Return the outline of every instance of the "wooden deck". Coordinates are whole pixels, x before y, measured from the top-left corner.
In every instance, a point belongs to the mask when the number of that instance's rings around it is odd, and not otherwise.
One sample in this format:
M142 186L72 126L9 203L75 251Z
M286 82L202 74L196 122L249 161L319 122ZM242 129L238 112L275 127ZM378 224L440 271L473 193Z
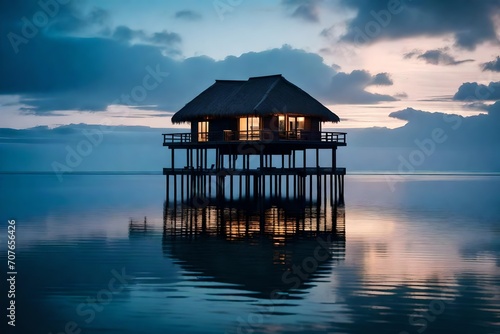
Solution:
M204 175L209 176L220 176L231 175L235 176L239 175L246 176L259 176L263 175L270 176L307 176L330 175L346 175L346 168L336 168L335 173L334 173L332 168L316 168L312 167L304 168L278 168L270 167L272 168L239 169L221 168L220 170L212 169L178 168L163 168L163 175L179 175L202 176Z

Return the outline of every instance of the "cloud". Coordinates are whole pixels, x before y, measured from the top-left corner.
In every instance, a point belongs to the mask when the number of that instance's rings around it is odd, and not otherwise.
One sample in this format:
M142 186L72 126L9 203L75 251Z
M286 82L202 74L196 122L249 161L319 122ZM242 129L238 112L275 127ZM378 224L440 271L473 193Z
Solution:
M202 19L202 15L199 13L195 11L191 10L182 10L175 13L175 18L178 19L189 21L197 21Z
M0 94L20 94L24 112L40 114L51 113L58 110L87 110L94 111L105 110L110 104L123 103L122 96L131 93L134 87L140 87L149 70L156 71L157 66L175 62L163 54L178 54L181 37L176 33L165 31L154 33L131 29L125 26L120 26L106 34L103 29L108 25L109 13L97 8L85 11L79 6L80 2L72 2L58 7L58 11L45 27L41 27L26 38L23 34L23 17L33 17L33 13L43 13L37 1L28 0L7 5L3 2L0 3L0 30L20 35L23 42L14 42L8 38L0 38ZM137 99L132 104L162 104L158 92L150 91L147 97Z
M365 89L369 86L374 85L392 85L392 81L387 73L380 73L373 76L368 72L363 70L355 70L350 73L340 72L335 75L332 79L329 94L330 92L330 101L333 103L348 104L371 104L386 101L394 101L397 99L389 95L385 95L367 92Z
M416 49L413 50L404 54L403 57L405 59L412 59L412 58L420 56L422 53L423 55L423 51Z
M378 128L348 129L349 151L339 150L339 161L351 170L375 170L396 171L401 165L401 158L410 163L413 169L427 171L497 171L500 167L500 133L498 129L500 125L500 102L487 106L489 113L467 117L439 112L430 112L409 108L391 113L390 116L405 121L405 125L396 129ZM67 153L66 146L75 147L81 140L88 140L84 133L104 130L98 125L72 124L56 128L39 127L20 130L0 128L0 156L15 156L16 159L0 160L0 170L51 170L52 161L64 162ZM158 143L158 135L166 130L141 127L116 126L104 133L104 140L76 170L123 170L125 165L127 170L160 170L165 162L160 153L164 149ZM406 166L401 172L409 172ZM175 132L179 130L172 129L168 132ZM438 143L432 138L439 138Z
M390 85L392 81L386 72L373 76L364 71L355 71L350 74L337 73L338 67L327 65L319 55L287 46L259 52L251 52L217 61L204 55L185 59L172 58L183 38L174 32L166 31L152 33L118 25L108 36L82 37L74 35L49 36L42 32L21 46L20 52L16 54L7 39L0 39L0 94L18 95L23 106L23 112L38 115L52 114L61 110L104 111L111 105L118 104L172 112L177 110L213 83L215 79L247 79L248 77L281 73L288 79L324 103L376 103L380 101L394 101L394 97L367 92L365 88L372 85ZM6 25L1 19L3 15L0 11L0 24Z
M112 35L113 38L119 41L125 42L129 42L138 37L142 37L142 31L140 31L134 30L126 26L119 26L117 27L116 27Z
M487 71L500 72L500 57L497 56L495 60L481 64L481 67L483 71Z
M267 51L246 53L237 57L231 56L219 61L203 56L181 59L175 59L165 55L165 50L173 50L182 39L179 35L166 31L151 34L141 30L135 30L125 26L118 26L107 37L51 36L41 33L23 45L19 53L14 53L7 39L0 39L0 94L19 95L23 113L42 115L55 114L61 110L105 111L110 105L119 104L171 112L177 110L213 83L215 79L246 79L251 76L266 75L280 73L324 103L349 103L372 103L395 100L389 96L374 94L364 91L367 86L377 84L389 84L389 77L385 74L373 77L360 70L361 79L355 80L356 74L336 76L336 67L325 64L319 55L285 46ZM348 88L348 99L336 92Z
M481 84L476 83L478 82L466 82L461 85L458 90L455 94L453 98L454 100L463 101L486 100L500 100L500 82L491 82L487 85Z
M332 55L333 53L331 49L326 47L325 48L321 48L318 50L318 54L319 53L323 55Z
M332 40L336 34L335 34L337 29L335 25L332 26L327 28L325 28L320 32L320 36L321 36L327 39Z
M395 118L400 120L416 122L420 122L425 119L429 124L431 119L440 121L442 119L438 119L444 114L436 112L433 113L419 110L411 108L407 108L402 110L396 111L389 114L389 117Z
M356 16L348 22L347 31L341 39L347 42L359 44L366 44L385 39L397 39L418 36L444 36L452 34L457 47L472 50L479 44L488 41L497 43L499 41L495 27L496 16L500 13L500 7L497 0L472 1L468 0L444 0L440 1L430 0L409 1L383 0L342 0L338 3L343 7L346 6L356 11Z
M371 82L370 85L374 85L379 86L383 85L388 86L393 85L393 82L389 74L384 72L385 73L379 73L374 76L373 77Z
M173 32L169 32L165 30L162 31L153 33L149 38L145 39L148 40L155 44L160 45L170 45L178 43L180 43L182 40L179 34Z
M500 144L500 116L490 113L466 117L440 112L431 112L407 108L392 113L388 116L407 122L404 126L393 129L381 128L348 129L350 153L344 154L340 149L339 154L348 169L396 171L403 173L410 173L422 171L446 171L497 172L500 167L500 152L497 148ZM398 176L392 179L397 182Z
M489 104L487 104L481 101L472 101L474 102L466 103L464 106L464 108L471 110L478 111L487 111Z
M52 21L45 27L47 35L62 35L88 33L104 33L110 30L111 20L111 16L108 11L98 7L94 7L87 11L84 10L78 2L72 2L60 7L60 12L51 19ZM30 3L32 0L28 0Z
M110 15L109 11L102 9L103 8L94 7L89 13L87 16L89 22L103 26L108 25L110 21Z
M0 159L0 171L44 171L53 172L53 165L55 161L67 165L66 158L69 147L76 149L77 145L83 141L88 141L86 134L102 134L102 140L99 145L92 145L91 154L85 156L78 166L70 168L75 171L119 171L123 170L134 171L161 170L164 164L161 159L162 147L158 143L158 139L163 131L157 128L121 126L114 126L110 129L95 125L77 124L71 124L50 129L46 127L38 127L20 130L0 128L0 156L16 157L14 159ZM56 174L53 178L57 181Z
M9 45L2 45L1 55L5 62L0 63L0 93L21 95L21 103L28 106L27 112L41 114L58 110L89 110L94 111L105 110L110 104L161 104L160 92L156 90L146 91L147 96L143 96L144 85L159 87L159 80L166 81L164 75L156 81L150 78L145 84L144 78L152 72L168 73L165 68L172 67L175 61L162 55L163 47L151 45L135 45L125 44L111 39L97 38L45 38L41 36L26 45L24 50L16 55L9 49ZM135 89L137 98L130 103L126 103L126 96L131 94ZM170 98L169 94L165 94L166 98Z
M429 50L424 52L418 50L414 50L404 55L404 59L410 59L416 57L416 58L424 61L429 64L436 65L457 65L465 63L474 61L473 59L457 60L453 56L448 53L449 48L442 48L440 49Z
M0 30L2 33L2 39L12 39L12 35L23 38L23 29L29 21L32 29L31 34L34 35L44 34L48 36L57 36L75 34L84 34L100 32L103 33L109 28L110 22L110 13L102 8L85 6L84 1L65 1L65 4L59 4L59 1L53 2L49 1L27 0L22 1L6 2L4 1L0 2ZM37 20L35 25L33 20Z
M157 45L166 47L171 50L176 50L179 54L178 45L183 41L180 35L173 32L169 32L165 30L161 32L157 32L149 34L142 30L134 30L126 26L117 26L112 35L113 38L119 41L124 42L131 42L135 40L140 43Z
M407 121L406 125L395 130L398 142L404 145L412 145L416 138L420 140L427 133L429 138L432 136L432 132L439 128L448 139L441 144L446 147L460 150L464 147L490 147L494 148L500 146L500 132L497 131L500 124L500 102L487 107L489 113L466 117L438 112L428 112L409 108L391 113L389 116L401 120Z
M497 101L493 104L488 106L486 109L488 111L488 115L495 118L495 119L500 120L500 101Z
M319 22L319 13L320 11L319 6L322 1L320 0L282 0L282 5L286 8L292 12L291 15L292 17L299 18L306 21L316 23L314 22Z

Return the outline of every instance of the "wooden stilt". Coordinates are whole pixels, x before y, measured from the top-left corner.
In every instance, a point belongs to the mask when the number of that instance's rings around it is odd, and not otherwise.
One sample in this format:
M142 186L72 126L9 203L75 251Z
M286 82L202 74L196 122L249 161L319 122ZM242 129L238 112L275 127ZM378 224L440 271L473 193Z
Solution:
M325 145L323 136L317 145L292 139L297 143L284 143L283 151L279 152L281 143L265 147L257 141L254 147L251 142L242 147L247 150L244 154L237 146L226 143L191 145L182 146L183 141L173 143L171 149L171 165L163 169L166 176L166 207L180 199L181 204L193 204L209 199L221 202L227 199L232 203L245 199L259 199L258 204L261 208L268 207L268 199L273 207L279 198L288 201L298 201L312 208L314 203L319 208L344 204L344 169L337 170L336 145ZM181 162L175 163L175 154L178 149L186 149L186 166ZM320 162L320 149L331 150L331 168L328 162ZM211 191L215 185L215 196ZM241 154L241 161L237 160Z
M169 206L170 198L170 189L169 185L170 177L168 174L166 177L166 204L167 208Z

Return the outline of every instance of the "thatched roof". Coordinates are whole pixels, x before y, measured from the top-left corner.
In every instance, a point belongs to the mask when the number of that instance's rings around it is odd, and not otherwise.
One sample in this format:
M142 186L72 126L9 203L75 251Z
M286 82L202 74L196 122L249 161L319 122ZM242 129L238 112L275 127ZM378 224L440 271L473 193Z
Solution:
M323 121L339 122L339 117L307 93L280 75L271 75L273 76L253 77L246 81L224 80L218 80L212 85L187 104L172 117L172 123L188 122L207 117L214 117L219 118L223 117L246 116L254 115L261 116L276 114L297 114L307 116L319 117Z

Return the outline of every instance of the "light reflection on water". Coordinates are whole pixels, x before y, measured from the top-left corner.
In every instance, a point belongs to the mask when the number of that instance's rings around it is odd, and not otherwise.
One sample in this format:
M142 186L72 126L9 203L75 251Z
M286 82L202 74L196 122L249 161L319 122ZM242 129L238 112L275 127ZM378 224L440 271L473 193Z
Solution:
M194 209L164 208L165 184L162 176L106 176L92 175L68 176L62 184L53 175L0 175L0 217L3 230L9 217L17 221L18 305L18 332L62 332L68 322L73 321L86 333L162 333L166 332L185 333L257 333L399 332L416 333L496 333L500 324L500 176L411 176L390 186L385 176L346 176L346 207L335 215L332 209L302 208L299 203L269 203L266 207L248 211L243 207ZM84 304L108 286L114 270L134 276L105 304ZM318 262L314 270L282 277L295 266L312 265L319 238L330 239L330 258ZM92 306L98 309L90 322ZM7 253L1 248L2 262Z

